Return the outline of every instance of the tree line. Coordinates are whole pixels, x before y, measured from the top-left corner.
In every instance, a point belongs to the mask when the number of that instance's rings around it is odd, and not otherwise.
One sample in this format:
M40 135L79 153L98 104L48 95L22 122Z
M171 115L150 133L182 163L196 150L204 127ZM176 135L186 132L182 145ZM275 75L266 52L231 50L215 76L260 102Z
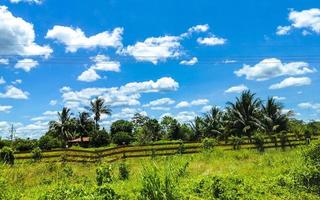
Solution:
M58 120L49 122L49 130L38 140L33 140L17 139L11 143L18 150L29 150L38 146L43 149L50 149L60 147L65 147L71 139L89 137L91 142L85 143L80 142L80 145L94 147L107 146L112 143L119 145L135 143L144 144L164 140L201 141L205 138L213 138L218 141L232 142L235 146L241 144L243 138L247 138L251 141L258 143L263 143L264 138L270 138L277 146L277 142L286 143L288 133L294 134L300 137L308 137L319 134L320 123L313 121L306 123L300 120L295 119L292 111L284 112L284 105L272 97L264 101L257 97L255 93L248 90L243 92L236 98L234 102L227 102L226 106L223 110L218 107L213 107L207 112L200 116L195 117L193 121L186 123L182 123L170 116L164 116L160 121L156 119L136 113L131 120L118 120L112 123L109 132L100 125L101 115L111 115L112 111L102 98L97 98L91 101L89 107L84 111L74 115L69 108L65 107L58 113ZM6 145L10 145L8 140L0 140L0 148Z

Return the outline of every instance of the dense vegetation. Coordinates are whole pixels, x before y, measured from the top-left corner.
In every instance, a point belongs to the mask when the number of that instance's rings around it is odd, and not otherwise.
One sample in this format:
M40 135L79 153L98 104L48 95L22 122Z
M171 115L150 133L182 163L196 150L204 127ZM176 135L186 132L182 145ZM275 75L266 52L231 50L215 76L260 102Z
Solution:
M140 159L129 159L123 162L119 162L109 165L105 163L95 164L77 164L58 162L49 163L29 161L11 166L7 165L0 165L0 199L111 199L148 199L153 200L168 199L172 200L179 199L286 199L294 200L299 199L319 199L320 191L320 144L314 144L309 146L305 146L286 151L276 150L269 150L262 154L254 150L224 151L217 147L199 154L189 155L178 155L170 157L156 157Z
M76 138L90 137L90 143L80 143L80 145L94 147L107 146L112 143L120 145L134 143L143 144L163 140L201 141L205 138L214 138L218 141L232 142L236 148L241 144L243 137L247 137L251 141L261 145L261 150L263 150L263 138L267 137L276 143L275 145L285 144L287 139L287 134L294 134L299 137L308 137L319 134L320 122L311 122L307 123L293 118L293 113L290 111L284 114L283 105L273 98L269 98L264 102L249 91L245 91L233 102L228 102L224 110L214 106L209 112L197 117L189 123L181 123L172 117L168 116L163 117L161 121L136 113L131 121L121 120L113 122L109 132L99 125L102 114L111 115L112 111L105 103L103 99L97 98L92 101L88 110L75 115L68 108L64 107L61 112L58 112L58 120L49 122L49 130L39 140L19 139L12 141L0 139L0 149L4 146L8 146L12 147L17 151L30 151L35 148L39 147L44 150L66 146L68 140ZM276 144L279 139L281 144Z

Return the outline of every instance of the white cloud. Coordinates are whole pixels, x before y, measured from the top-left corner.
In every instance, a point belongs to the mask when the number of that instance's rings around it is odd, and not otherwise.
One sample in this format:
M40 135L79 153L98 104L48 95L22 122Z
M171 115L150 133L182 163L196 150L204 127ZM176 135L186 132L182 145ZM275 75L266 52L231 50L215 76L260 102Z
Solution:
M210 102L209 101L208 99L196 99L198 100L194 100L190 102L186 101L182 101L177 104L176 107L177 108L182 108L194 106L205 105Z
M195 64L199 62L198 61L197 57L193 57L192 59L188 60L184 60L179 63L182 65L189 65L190 66Z
M179 88L179 84L173 79L169 77L164 77L154 81L134 82L128 83L120 87L102 88L89 88L83 89L79 91L72 91L72 89L68 87L63 87L60 91L64 101L66 105L70 103L76 107L83 105L88 105L90 100L98 96L104 99L108 105L115 107L116 106L133 106L140 105L139 99L140 99L142 93L162 92L169 91L174 91Z
M246 90L248 90L248 87L243 84L235 86L233 86L231 87L226 90L225 89L225 93L240 93Z
M57 105L58 101L56 100L50 100L49 105L53 106Z
M21 84L22 82L22 80L20 79L16 79L16 80L11 82L11 83L16 85L17 84Z
M9 12L6 6L0 6L0 42L1 46L0 51L0 55L10 55L31 56L35 56L39 55L48 57L53 51L49 46L41 46L35 43L35 32L33 28L33 24L26 22L22 18L13 16L11 12Z
M181 38L176 36L165 36L161 37L151 37L146 39L142 42L138 42L134 45L130 45L126 47L126 48L122 50L122 53L127 54L132 56L138 61L147 61L156 64L160 61L165 61L169 58L176 58L180 56L181 54L181 46L180 42Z
M191 121L196 117L196 113L194 112L182 111L184 112L180 112L175 116L175 120L176 118L179 122L183 123L186 123Z
M8 0L12 3L18 3L22 2L31 3L40 4L45 0Z
M151 110L166 111L169 111L171 109L168 107L158 106L156 107L150 107Z
M162 98L160 99L159 99L151 101L147 104L143 105L143 107L151 107L160 106L167 105L171 105L175 103L175 101L169 98Z
M316 8L311 8L313 9L298 11L292 10L289 14L289 19L292 23L292 25L291 26L298 29L308 29L313 31L319 34L320 32L320 9Z
M15 68L17 69L21 69L27 72L28 72L32 69L39 65L38 61L31 59L22 59L24 60L20 60L15 64Z
M181 34L181 37L187 37L193 34L194 33L207 32L209 29L209 25L207 24L201 24L203 25L198 25L190 27L186 33Z
M291 26L278 26L277 29L276 34L279 35L285 35L289 34L290 30L291 30Z
M210 46L222 45L226 43L227 41L226 39L217 37L213 35L213 36L208 37L204 38L201 38L201 37L197 39L197 42L200 44Z
M281 60L274 58L269 58L263 60L257 64L253 66L245 65L240 69L237 71L235 71L235 74L240 77L240 76L244 76L249 80L254 80L261 81L270 79L275 77L291 75L291 76L304 74L311 73L315 72L316 70L311 68L308 63L302 62L298 62L282 63Z
M7 83L6 82L5 80L1 75L0 80L0 85L3 84Z
M227 59L223 61L222 62L222 63L227 64L236 63L238 61L234 60L231 60Z
M269 87L269 89L280 89L290 87L294 87L306 85L310 85L311 83L311 79L307 77L290 77L285 79L279 83L274 84Z
M110 58L104 55L99 54L99 55L96 56L91 58L92 61L95 62L94 64L90 66L90 68L83 72L82 73L82 74L78 76L78 80L88 82L92 82L97 80L101 78L97 73L96 71L107 71L120 72L120 63L116 61L111 61Z
M58 115L58 111L44 111L46 112L42 113L42 115L38 117L35 117L31 118L31 121L45 121L47 122L52 120L56 120Z
M304 102L299 104L298 103L298 107L302 109L309 109L314 110L318 112L320 112L320 103Z
M203 106L201 110L201 112L207 112L211 110L212 108L212 106L210 105L205 105L207 106Z
M21 90L22 89L17 88L13 86L7 86L6 88L6 92L4 93L0 93L0 98L4 98L21 99L28 99L29 93Z
M47 32L46 37L48 39L53 39L65 45L66 45L66 52L70 52L75 53L79 48L88 49L93 49L99 47L105 48L110 47L117 48L122 47L122 40L123 28L116 28L111 32L106 31L89 37L87 37L83 31L79 28L75 28L57 25Z
M285 100L287 98L285 97L278 96L274 96L272 97L276 100L282 101L280 100Z
M0 58L0 64L4 65L8 65L9 63L9 59Z
M77 79L77 80L87 82L92 82L97 80L101 78L96 72L94 69L90 68L80 74Z
M2 112L9 113L10 111L13 107L8 105L0 105L0 112Z

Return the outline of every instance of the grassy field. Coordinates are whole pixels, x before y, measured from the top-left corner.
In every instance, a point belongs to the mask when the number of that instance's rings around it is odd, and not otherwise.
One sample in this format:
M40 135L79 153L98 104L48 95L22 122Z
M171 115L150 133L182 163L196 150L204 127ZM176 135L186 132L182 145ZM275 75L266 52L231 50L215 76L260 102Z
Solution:
M211 152L206 152L190 155L180 155L165 157L127 159L125 162L129 171L129 179L120 181L118 168L122 161L111 164L111 180L101 186L97 186L96 169L104 169L110 167L101 168L106 164L72 163L49 163L25 161L13 166L0 165L0 186L1 190L0 199L113 199L229 199L320 199L316 192L310 191L296 184L295 174L304 169L304 163L300 152L302 147L298 147L284 152L279 150L268 150L264 153L259 153L255 150L226 151L216 148Z

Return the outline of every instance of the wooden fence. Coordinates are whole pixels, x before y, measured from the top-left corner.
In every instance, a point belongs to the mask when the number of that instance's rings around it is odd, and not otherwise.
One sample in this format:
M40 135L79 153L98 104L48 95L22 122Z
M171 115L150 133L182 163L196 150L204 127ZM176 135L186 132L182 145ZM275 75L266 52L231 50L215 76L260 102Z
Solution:
M148 157L163 156L167 156L179 154L191 154L198 153L202 151L202 143L196 142L169 142L165 143L160 143L140 145L133 145L119 146L110 148L102 149L91 150L81 149L55 149L47 151L42 151L42 160L46 162L58 161L75 162L113 162L122 159L129 158ZM297 146L306 144L306 140L302 138L298 138L294 136L289 136L287 141L284 147L288 147L292 148ZM15 155L16 160L31 160L32 156L31 152L16 152ZM241 143L240 148L245 149L254 149L257 147L247 139ZM229 143L221 142L215 146L225 150L233 150L233 145ZM268 138L267 137L264 144L264 148L276 148L275 143ZM317 140L319 136L311 138L313 140ZM279 145L278 145L277 148L283 148ZM280 140L276 141L280 144Z

